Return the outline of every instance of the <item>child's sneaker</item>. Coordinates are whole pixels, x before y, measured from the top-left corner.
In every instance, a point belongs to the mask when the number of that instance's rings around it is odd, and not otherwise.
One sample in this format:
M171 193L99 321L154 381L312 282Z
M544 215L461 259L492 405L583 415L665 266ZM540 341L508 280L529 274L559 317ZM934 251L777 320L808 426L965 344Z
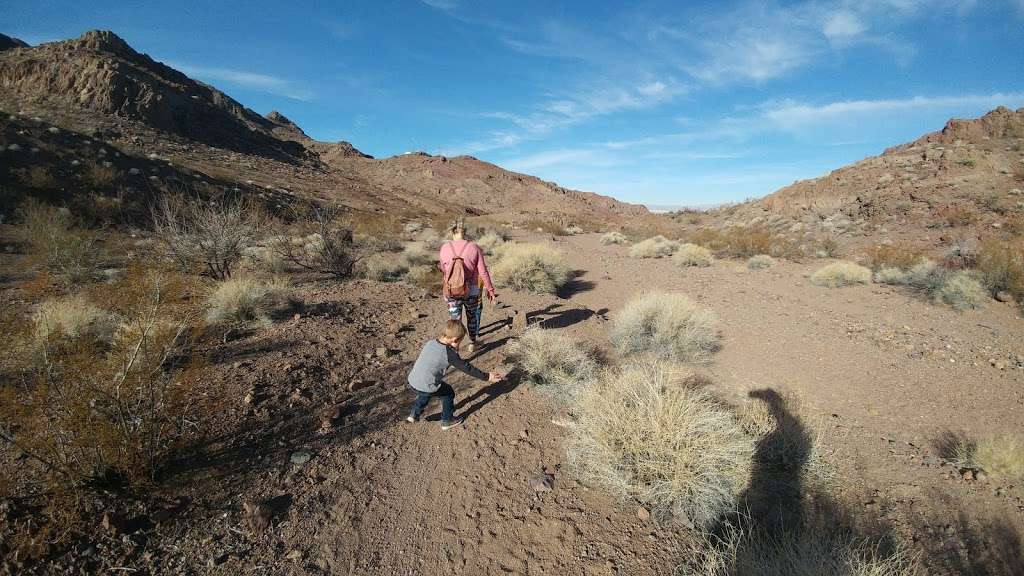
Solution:
M450 421L442 421L441 426L442 431L446 431L452 428L460 425L464 422L464 418L460 417Z
M410 423L414 423L418 422L419 419L418 418L411 415L409 415L406 419L407 422Z

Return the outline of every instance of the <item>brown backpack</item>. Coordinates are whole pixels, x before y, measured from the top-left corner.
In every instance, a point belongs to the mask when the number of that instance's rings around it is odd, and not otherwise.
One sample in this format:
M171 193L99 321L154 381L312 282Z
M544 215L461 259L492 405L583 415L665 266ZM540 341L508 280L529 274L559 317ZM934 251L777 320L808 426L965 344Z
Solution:
M455 253L455 249L453 243L448 243L454 255L452 262L448 270L444 273L443 284L443 295L452 298L464 298L469 295L469 287L466 280L466 272L462 255L469 243L470 242L466 242L458 253Z

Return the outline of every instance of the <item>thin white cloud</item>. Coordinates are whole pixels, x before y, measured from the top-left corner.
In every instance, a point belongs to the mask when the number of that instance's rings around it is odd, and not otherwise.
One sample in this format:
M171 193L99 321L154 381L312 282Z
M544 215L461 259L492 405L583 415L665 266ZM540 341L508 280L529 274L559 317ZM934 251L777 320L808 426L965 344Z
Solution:
M179 70L189 76L212 83L222 82L232 85L255 91L267 93L302 101L312 101L315 97L313 92L300 86L295 82L274 76L235 69L199 66L179 63L168 63L168 65Z
M435 8L446 11L450 11L459 7L459 0L421 0L422 3Z
M789 130L821 125L826 122L856 122L865 117L879 117L894 113L917 112L948 109L981 108L989 109L1001 105L1013 106L1024 102L1024 93L996 93L987 95L938 96L918 96L902 99L858 100L841 101L820 105L801 103L790 100L779 102L769 103L763 106L762 116L779 128Z
M861 21L860 17L848 10L843 9L836 12L829 16L824 25L822 31L828 40L835 45L846 45L861 36L867 29L866 25Z

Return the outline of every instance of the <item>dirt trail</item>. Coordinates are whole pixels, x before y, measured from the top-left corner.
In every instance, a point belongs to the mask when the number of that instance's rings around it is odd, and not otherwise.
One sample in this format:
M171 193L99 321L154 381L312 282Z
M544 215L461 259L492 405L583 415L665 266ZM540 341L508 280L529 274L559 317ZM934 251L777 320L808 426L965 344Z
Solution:
M287 495L288 505L274 526L275 549L254 548L221 566L227 572L252 571L285 555L296 573L367 574L670 574L677 561L675 542L682 532L641 517L635 504L616 502L608 493L578 484L564 468L563 429L551 422L556 415L547 397L515 381L492 385L456 376L457 411L469 417L463 426L442 433L436 420L439 406L431 404L426 421L411 425L402 421L412 396L402 385L411 360L444 319L443 307L405 287L350 308L352 295L330 287L313 295L311 309L328 312L297 332L295 325L276 328L294 340L318 340L320 345L296 360L283 351L277 365L294 372L296 362L325 366L320 379L332 383L312 396L338 398L343 384L357 375L375 384L348 397L342 423L334 433L304 444L301 438L269 457L266 483L242 490L239 500ZM1024 372L1011 360L1024 352L1024 321L1005 305L993 302L984 310L961 313L927 304L889 287L869 286L830 290L811 285L806 276L824 262L786 263L752 273L733 261L720 261L705 269L677 269L669 260L639 261L627 258L627 248L600 246L595 235L561 240L581 274L559 298L508 293L501 300L550 328L564 330L575 337L605 344L606 321L633 295L652 288L688 294L719 315L725 347L705 369L718 390L740 402L750 390L766 388L797 393L805 402L805 414L820 420L823 443L837 472L836 497L867 507L901 529L912 530L954 512L985 516L1000 510L1020 528L1024 514L1021 487L965 481L934 458L927 445L940 429L964 430L975 436L1024 432ZM487 348L473 361L486 370L502 367L507 349L506 310L487 309L484 320ZM340 324L329 311L378 310L383 318L405 318L411 306L425 315L403 327L368 325L366 319ZM288 451L303 446L314 451L312 462L301 466L288 464ZM529 479L545 471L554 477L551 491L534 491ZM381 344L402 352L391 359L362 362ZM1000 371L988 359L1011 359L1010 366Z

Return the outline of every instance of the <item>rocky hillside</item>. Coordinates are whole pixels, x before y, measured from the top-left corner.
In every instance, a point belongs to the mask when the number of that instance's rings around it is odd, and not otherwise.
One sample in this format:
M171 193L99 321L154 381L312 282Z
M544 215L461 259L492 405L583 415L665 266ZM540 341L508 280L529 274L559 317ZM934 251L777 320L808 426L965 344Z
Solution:
M1024 109L1015 111L1000 107L978 119L950 120L943 129L817 178L797 182L760 199L711 211L708 219L716 226L766 224L782 234L831 236L844 245L856 248L871 244L893 242L930 250L994 234L1021 235L1024 229Z
M158 159L171 168L197 173L197 178L212 185L303 196L338 203L354 211L385 213L401 218L458 213L488 215L504 222L540 218L566 223L622 222L649 217L646 209L590 193L571 190L468 157L450 158L413 154L378 160L363 153L347 141L331 143L313 140L296 124L275 110L263 117L217 90L138 52L111 31L90 31L75 39L32 47L6 36L0 38L0 110L4 145L35 153L11 158L6 175L0 169L0 185L32 188L23 176L33 169L36 183L47 180L40 171L49 171L51 188L74 190L80 186L80 171L94 163L112 163L109 158L99 158L99 149L113 151L122 162L107 194L124 192L126 170L146 171L147 186L163 186L167 182L142 161ZM65 144L43 133L52 127L77 136L76 143L89 142L88 153L74 154L59 148Z

